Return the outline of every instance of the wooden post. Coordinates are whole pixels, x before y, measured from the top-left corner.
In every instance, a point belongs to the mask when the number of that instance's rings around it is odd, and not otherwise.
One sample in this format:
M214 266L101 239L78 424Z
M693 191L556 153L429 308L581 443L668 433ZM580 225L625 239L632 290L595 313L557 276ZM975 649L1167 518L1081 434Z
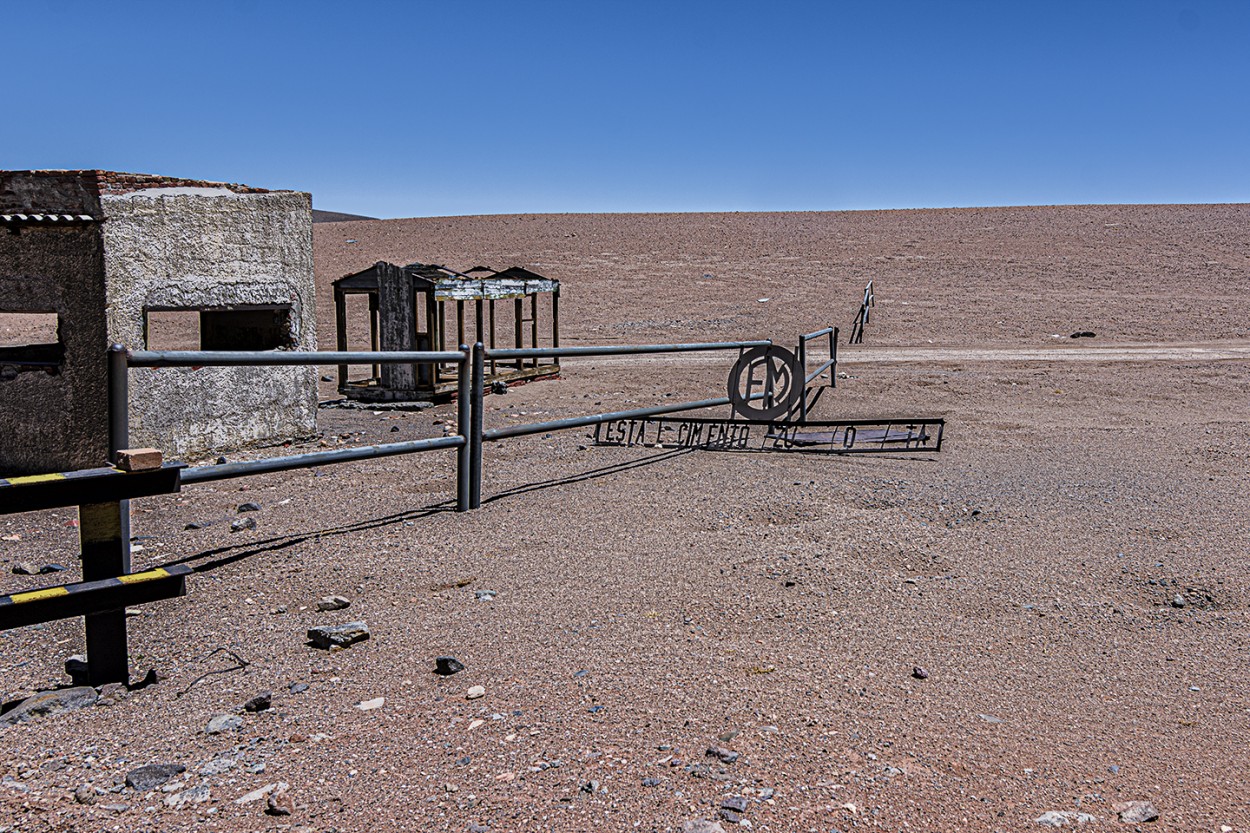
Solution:
M496 346L496 303L493 297L489 302L490 331L489 346L492 351ZM490 364L490 372L492 377L496 374L497 370L496 365L496 361L492 358Z
M522 330L523 320L523 298L519 297L514 300L514 343L516 349L523 349L523 334ZM518 358L516 366L519 371L523 368L523 359Z
M536 291L531 297L531 346L538 349L539 343L538 304L538 295ZM540 358L534 357L533 366L537 368L540 362Z
M336 344L338 351L347 351L347 337L346 306L345 295L341 289L335 288L336 327ZM338 365L338 386L340 393L345 389L348 381L348 365Z

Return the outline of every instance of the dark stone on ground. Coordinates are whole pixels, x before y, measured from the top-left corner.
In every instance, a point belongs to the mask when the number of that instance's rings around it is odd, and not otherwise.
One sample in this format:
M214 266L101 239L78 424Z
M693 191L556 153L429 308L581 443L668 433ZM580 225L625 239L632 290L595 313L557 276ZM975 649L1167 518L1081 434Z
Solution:
M922 680L929 678L929 672L924 668L919 666L915 666L912 671L912 676L917 679Z
M174 776L185 771L186 767L180 764L151 764L134 769L126 774L126 785L133 789L143 792L156 788L170 780Z
M706 750L707 757L714 757L727 764L731 764L737 761L740 753L720 747L713 746Z
M720 808L734 811L740 813L747 811L748 802L746 798L742 796L731 796L722 800Z
M307 683L301 682L295 682L290 684L289 689L289 693L294 694L302 693L308 690L309 686Z
M258 503L252 502L246 502L237 506L237 512L239 513L254 512L261 511L261 507Z
M317 648L328 649L334 646L345 647L368 639L370 634L366 625L362 620L341 625L330 626L328 625L316 626L307 630L307 637Z
M435 673L444 676L449 676L464 670L466 666L453 656L440 656L436 658L436 664Z
M245 530L251 530L256 528L257 524L254 518L250 517L233 521L230 523L230 530L232 533Z
M264 691L251 698L243 704L243 709L248 712L260 712L270 708L272 701L272 691Z

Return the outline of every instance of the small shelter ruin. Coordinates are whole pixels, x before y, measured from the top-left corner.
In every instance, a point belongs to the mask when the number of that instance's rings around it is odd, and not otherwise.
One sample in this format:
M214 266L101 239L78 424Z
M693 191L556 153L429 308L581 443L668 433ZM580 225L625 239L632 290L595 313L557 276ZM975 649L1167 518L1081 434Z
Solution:
M403 267L383 261L334 281L338 351L361 348L388 351L454 350L461 344L481 342L492 348L508 346L518 348L546 346L559 347L559 282L515 265L500 272L481 265L462 273L440 265L412 263ZM448 398L455 392L459 374L457 365L389 364L372 366L370 377L350 379L348 365L338 368L338 392L350 398L365 401L429 401ZM559 375L559 359L490 360L486 384L509 384ZM349 299L353 296L367 296L368 345L351 346L349 336ZM511 300L510 311L497 311L497 302ZM541 333L542 307L547 307L546 334ZM361 316L356 313L350 320L359 326Z
M134 349L272 350L316 348L310 194L268 190L241 185L106 171L0 171L0 436L0 476L104 466L107 455L107 350L113 342ZM316 369L298 367L133 368L129 414L132 445L159 447L172 456L306 436L316 431Z

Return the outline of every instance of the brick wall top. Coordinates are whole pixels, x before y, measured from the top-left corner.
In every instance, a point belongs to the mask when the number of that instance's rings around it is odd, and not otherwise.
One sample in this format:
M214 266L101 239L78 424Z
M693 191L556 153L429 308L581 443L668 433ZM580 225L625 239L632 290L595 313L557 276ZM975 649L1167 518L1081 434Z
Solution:
M96 195L115 195L153 188L182 187L224 188L237 193L270 193L270 190L234 183L225 183L156 175L98 170L33 170L29 171L0 171L0 179L6 175L19 174L35 178L46 178L52 180L77 180Z

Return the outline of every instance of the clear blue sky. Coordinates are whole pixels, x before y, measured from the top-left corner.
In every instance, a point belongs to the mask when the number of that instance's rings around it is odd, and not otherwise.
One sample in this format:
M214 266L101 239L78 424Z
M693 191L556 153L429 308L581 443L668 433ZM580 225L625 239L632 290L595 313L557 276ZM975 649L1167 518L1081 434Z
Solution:
M418 2L216 0L11 2L1 10L6 81L0 120L0 168L113 168L312 191L319 208L391 217L489 213L613 211L802 210L1028 204L1250 201L1250 0L960 0L826 2L449 0Z

